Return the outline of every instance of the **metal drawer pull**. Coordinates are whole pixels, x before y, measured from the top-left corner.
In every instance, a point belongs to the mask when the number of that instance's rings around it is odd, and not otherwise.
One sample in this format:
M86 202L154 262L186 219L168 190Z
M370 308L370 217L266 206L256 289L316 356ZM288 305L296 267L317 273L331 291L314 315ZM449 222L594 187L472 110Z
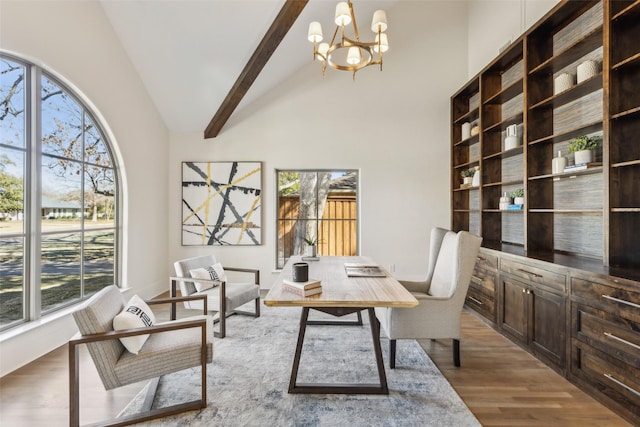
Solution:
M612 375L608 374L603 374L605 377L622 387L640 397L640 392L634 389L620 381L613 377Z
M613 297L609 295L604 295L603 293L602 298L603 298L616 302L631 306L636 308L640 308L640 305L632 302L617 298Z
M531 275L535 277L541 278L544 276L533 272L532 272L522 269L516 269L516 271L518 271Z
M471 296L468 296L469 299L475 303L481 305L485 305L482 302L475 298Z
M630 346L636 349L640 350L640 345L630 342L622 338L616 336L608 332L604 332L604 335L610 338L622 343Z

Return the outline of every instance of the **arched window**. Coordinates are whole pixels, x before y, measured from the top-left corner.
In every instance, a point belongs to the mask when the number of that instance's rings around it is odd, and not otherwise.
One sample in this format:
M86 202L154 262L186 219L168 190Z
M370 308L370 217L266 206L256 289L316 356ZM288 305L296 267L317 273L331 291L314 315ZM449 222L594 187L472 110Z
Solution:
M0 330L34 320L84 299L104 287L118 282L119 238L118 224L119 192L118 170L109 141L95 116L79 97L44 69L15 57L2 54L0 58Z

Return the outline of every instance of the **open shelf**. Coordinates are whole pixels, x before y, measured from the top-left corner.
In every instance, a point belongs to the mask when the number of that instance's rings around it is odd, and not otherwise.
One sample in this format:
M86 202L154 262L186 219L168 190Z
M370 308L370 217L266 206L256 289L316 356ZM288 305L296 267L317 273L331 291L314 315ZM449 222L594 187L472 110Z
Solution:
M624 67L629 67L627 66L634 67L640 65L640 53L636 53L618 62L612 66L612 70L618 70Z
M523 147L522 145L515 148L488 155L483 157L483 160L487 160L495 158L505 159L508 158L523 154Z
M472 145L479 142L479 134L478 134L464 140L462 140L454 144L454 147Z
M625 111L614 114L611 117L613 120L635 115L640 115L640 106Z
M456 124L460 124L466 121L470 122L478 119L479 115L479 108L475 108L470 111L464 114L458 118L453 122Z
M603 32L602 26L600 26L583 37L557 54L549 58L528 72L530 75L537 74L553 74L561 70L565 67L601 46L602 46Z
M640 0L637 0L632 3L622 9L622 10L615 12L611 19L613 21L621 19L640 19Z
M596 121L567 131L537 139L529 142L529 146L530 145L545 143L554 143L568 140L576 137L582 135L596 132L602 129L602 121Z
M602 73L600 73L580 83L575 85L571 88L556 95L547 98L529 107L531 110L550 107L557 108L591 93L599 89L602 89Z
M505 130L509 126L513 124L518 124L522 123L523 119L523 113L521 112L489 126L484 129L484 132L501 132Z
M604 167L600 166L596 166L586 169L573 171L569 171L556 174L548 174L535 176L531 176L527 179L531 180L529 181L545 179L550 179L557 180L561 178L570 178L575 176L595 174L598 173L602 173Z
M523 92L523 79L520 79L505 89L499 92L482 103L486 105L489 104L502 104L514 98L519 95Z

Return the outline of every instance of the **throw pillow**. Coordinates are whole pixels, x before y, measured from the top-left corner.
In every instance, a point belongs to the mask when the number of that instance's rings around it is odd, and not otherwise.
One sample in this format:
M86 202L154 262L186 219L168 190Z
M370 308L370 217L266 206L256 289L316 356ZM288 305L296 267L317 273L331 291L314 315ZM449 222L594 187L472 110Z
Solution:
M190 274L192 278L214 280L218 281L222 280L226 280L226 278L223 267L219 262L213 265L206 268L201 268L190 270ZM196 291L198 292L217 286L217 284L202 282L194 281L194 286L196 287Z
M117 315L113 320L113 327L116 331L120 330L152 326L156 320L154 314L146 303L139 296L134 295L129 301L122 312ZM121 342L128 351L134 354L138 354L140 350L148 338L149 334L120 338Z

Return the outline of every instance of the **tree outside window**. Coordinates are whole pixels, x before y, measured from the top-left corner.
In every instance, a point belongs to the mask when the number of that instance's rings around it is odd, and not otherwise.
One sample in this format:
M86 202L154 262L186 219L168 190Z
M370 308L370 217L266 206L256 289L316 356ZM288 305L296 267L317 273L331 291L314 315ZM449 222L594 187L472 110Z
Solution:
M0 54L0 330L25 322L37 319L48 313L88 297L103 287L116 283L118 230L117 225L117 170L108 140L92 113L73 92L44 70L18 58ZM37 105L32 105L29 93L37 93ZM36 124L37 132L29 132L31 122ZM29 193L39 195L28 200ZM33 164L41 165L38 170Z
M357 255L357 233L358 227L357 208L358 171L348 170L276 170L278 186L277 218L277 268L282 268L288 259L292 256L305 254L306 246L311 243L317 246L318 256L344 256Z

